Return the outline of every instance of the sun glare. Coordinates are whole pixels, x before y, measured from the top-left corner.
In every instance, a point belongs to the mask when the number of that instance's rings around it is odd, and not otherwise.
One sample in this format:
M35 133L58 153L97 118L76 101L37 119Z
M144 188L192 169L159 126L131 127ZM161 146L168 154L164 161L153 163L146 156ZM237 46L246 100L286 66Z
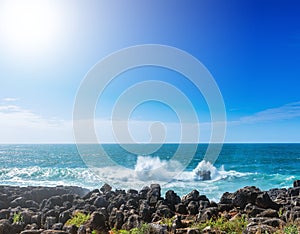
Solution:
M0 3L0 28L1 38L4 42L7 48L8 49L18 53L26 53L29 55L38 52L42 52L46 49L53 46L54 42L60 33L60 14L58 14L58 9L56 9L51 1L31 0L7 0Z

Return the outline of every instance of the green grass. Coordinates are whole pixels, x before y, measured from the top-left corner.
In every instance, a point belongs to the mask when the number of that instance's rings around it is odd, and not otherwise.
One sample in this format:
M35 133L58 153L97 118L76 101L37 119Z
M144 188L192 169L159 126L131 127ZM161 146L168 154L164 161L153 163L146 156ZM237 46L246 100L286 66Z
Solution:
M13 217L13 223L18 224L19 223L23 223L24 219L21 213L22 212L17 212L19 213L15 213Z
M162 224L168 225L166 226L170 229L172 226L174 219L175 221L175 216L171 218L164 218L161 220L159 222L160 225L164 225Z
M197 223L193 225L194 228L198 228L201 231L205 228L209 226L212 230L216 231L217 233L222 232L234 234L238 234L243 232L248 223L245 216L243 216L234 220L228 220L223 217L221 217L215 220L211 220L207 221L204 223Z
M153 233L152 230L151 226L148 224L145 223L143 224L138 228L134 228L128 231L126 230L118 230L114 229L110 231L114 234L149 234Z
M296 224L289 224L285 226L283 230L283 233L286 234L298 234L298 229Z
M85 214L81 212L77 212L73 217L66 222L67 225L74 225L78 227L79 227L87 222L90 218L90 214Z

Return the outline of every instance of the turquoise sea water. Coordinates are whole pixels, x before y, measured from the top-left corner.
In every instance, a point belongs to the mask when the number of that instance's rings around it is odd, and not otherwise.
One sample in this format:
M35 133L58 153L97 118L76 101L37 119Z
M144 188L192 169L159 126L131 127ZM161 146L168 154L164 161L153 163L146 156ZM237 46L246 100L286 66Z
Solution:
M300 179L300 144L225 144L219 157L214 165L207 164L202 161L207 145L201 143L192 161L182 174L175 178L171 182L163 184L163 192L173 188L179 195L183 195L195 189L206 195L211 199L218 200L225 191L234 191L244 186L253 185L263 189L268 189L276 187L290 187L295 179ZM75 185L90 188L98 188L104 183L93 172L89 170L81 158L77 150L76 145L0 145L0 184L25 186L30 185L55 186L58 185ZM151 155L141 156L129 153L117 145L105 145L103 146L113 160L133 170L142 170L151 164L160 164L171 158L179 145L173 144L165 144L155 153ZM195 172L202 168L211 170L212 180L208 181L199 181L195 176ZM116 172L119 181L116 187L126 189L129 185L121 182L128 180L127 175ZM130 186L135 188L135 184L131 183ZM94 150L91 145L91 152ZM140 174L137 172L137 179Z

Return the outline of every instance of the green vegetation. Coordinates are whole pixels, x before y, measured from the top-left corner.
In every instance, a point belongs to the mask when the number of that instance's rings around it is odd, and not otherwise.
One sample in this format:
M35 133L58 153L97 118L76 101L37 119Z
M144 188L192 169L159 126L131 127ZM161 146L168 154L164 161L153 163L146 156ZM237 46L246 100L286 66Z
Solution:
M175 221L175 216L171 218L164 218L158 223L162 225L163 224L168 225L166 226L170 229L172 226L174 219Z
M13 217L13 223L18 224L19 223L23 223L24 219L21 213L22 212L17 212L19 213L15 213Z
M234 234L242 233L248 223L245 216L243 216L232 220L228 220L223 217L221 217L215 220L210 219L212 220L207 221L204 223L197 223L193 225L193 227L198 228L201 232L204 228L209 227L217 233L222 232Z
M296 224L289 224L285 226L283 230L283 233L286 234L298 234L298 229Z
M145 223L146 224L142 224L139 228L134 228L128 231L126 230L119 230L113 229L111 232L114 234L149 234L153 233L152 230L151 226L150 225Z
M280 208L278 212L279 217L280 219L283 215L283 211L284 212L283 208Z
M82 225L86 223L90 218L90 214L85 214L81 212L77 212L73 217L66 222L67 225L74 225L78 227L80 227L80 225Z

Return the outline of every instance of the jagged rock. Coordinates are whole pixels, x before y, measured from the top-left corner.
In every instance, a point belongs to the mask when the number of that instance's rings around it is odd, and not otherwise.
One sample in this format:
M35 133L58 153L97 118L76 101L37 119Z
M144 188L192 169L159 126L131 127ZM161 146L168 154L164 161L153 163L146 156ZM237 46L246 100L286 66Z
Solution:
M16 198L10 203L11 207L18 207L16 206L24 207L25 205L26 199L23 197L20 197Z
M141 223L140 217L138 215L134 214L130 216L129 217L125 223L123 224L122 228L128 230L132 229L133 228L139 227Z
M85 196L81 197L85 200L87 200L94 196L96 196L100 195L100 190L99 189L95 189L91 191L89 191Z
M35 215L34 214L31 218L31 221L32 223L36 223L38 227L41 227L41 214L39 213Z
M0 220L3 219L8 219L10 215L10 210L8 209L4 209L0 210Z
M101 192L105 194L106 193L110 192L112 189L113 188L109 185L105 183L100 189Z
M25 230L20 233L21 234L40 234L45 230L41 229L39 230Z
M293 187L300 187L300 180L295 180L293 183Z
M267 192L270 197L272 201L274 201L282 197L285 197L287 192L287 189L283 188L282 189L276 188L272 189L271 189L268 191Z
M77 234L86 234L86 229L87 229L85 225L80 225L80 227L78 229Z
M169 208L169 207L165 205L162 205L158 207L156 211L156 213L159 217L164 218L170 218L174 216L174 212L170 209Z
M140 205L139 208L139 214L142 220L144 220L146 222L150 222L151 220L151 216L152 214L151 209L148 203L144 200L142 200Z
M249 226L249 224L243 232L243 234L249 234L266 233L274 233L276 229L267 225L257 225Z
M57 230L56 230L46 230L41 233L42 234L70 234L66 232L65 231Z
M214 207L210 207L200 211L197 217L197 220L201 222L205 222L211 219L213 219L217 218L218 214L218 208Z
M220 204L231 204L233 203L234 195L233 193L226 192L224 193L223 194L220 200Z
M181 201L180 197L172 190L168 190L165 195L165 200L169 207L172 211L175 211L175 205L179 204Z
M195 228L188 228L187 230L187 234L200 234L200 233L199 229Z
M70 234L77 234L78 229L77 226L73 225L64 225L63 230Z
M121 229L123 224L124 224L124 215L122 211L116 211L115 213L110 215L109 220L109 224L110 228L112 228Z
M55 230L62 230L64 225L61 223L56 223L52 225L52 229Z
M46 229L52 229L52 227L57 221L56 217L50 216L49 215L46 219L45 224L46 225L44 225Z
M270 218L272 219L268 219L263 222L263 224L277 228L275 227L283 227L285 224L285 222L278 218Z
M97 212L93 212L91 215L90 219L87 223L86 226L90 228L92 230L98 230L103 232L107 232L108 230L108 228L106 224L106 220L107 218L101 213Z
M150 190L150 187L146 186L144 187L140 190L138 194L140 199L147 199L147 195Z
M0 234L17 234L17 230L13 227L9 221L5 219L1 220L0 221Z
M255 217L259 215L261 213L265 211L265 209L258 207L257 206L250 203L249 204L248 203L244 209L244 210L249 216L250 217Z
M165 234L169 233L167 231L167 227L166 225L162 225L154 223L150 223L149 225L150 227L150 233L161 234Z
M148 202L151 206L155 206L159 199L160 199L161 195L161 188L159 184L151 184L150 187L150 189L147 194L147 198Z
M32 200L26 200L24 206L26 208L39 208L39 204L36 202Z
M255 204L256 199L257 197L261 192L259 189L253 186L248 186L241 189L240 189L234 193L234 197L233 198L232 203L235 207L239 207L242 209L246 208L245 207L248 203Z
M179 204L175 206L175 211L180 214L187 214L188 213L186 207L187 206L182 203L179 203Z
M269 209L279 210L280 207L282 207L278 204L272 201L269 196L267 192L263 192L263 193L258 195L255 201L255 204L260 207L266 209L271 208Z
M182 222L182 217L179 215L177 215L173 221L172 223L172 227L171 228L174 233L176 233L176 229L183 228L185 228L185 226Z
M187 206L191 201L199 201L199 191L195 190L192 191L188 194L182 197L182 201L181 202L185 205Z
M287 196L290 197L296 197L300 195L300 187L296 187L292 188L289 188L287 192Z
M35 223L30 224L26 225L25 230L38 230L39 229L37 224Z
M278 211L272 209L268 209L263 211L256 216L260 217L264 217L275 218L279 218L279 216Z
M208 201L200 200L199 203L199 209L202 210L211 206L210 202ZM217 206L218 208L218 205Z
M95 199L94 204L97 208L105 207L106 208L109 204L109 203L103 196L99 196Z
M46 208L50 208L51 209L55 207L56 206L62 206L63 202L62 203L62 198L59 196L54 196L50 197L47 201L45 205Z
M202 231L203 234L215 234L216 232L210 227L212 226L209 226L205 227Z
M198 214L199 210L199 203L195 201L192 201L188 204L187 209L189 215L194 215Z
M200 181L211 180L211 172L208 170L201 170L196 173L197 177L197 179L202 180Z
M219 203L218 206L219 211L222 212L227 211L228 212L234 208L235 207L231 204L225 204ZM202 209L200 205L200 210L204 209L203 208Z
M67 211L64 211L61 213L59 215L58 221L64 224L65 223L71 218L71 211L69 210L65 210Z

